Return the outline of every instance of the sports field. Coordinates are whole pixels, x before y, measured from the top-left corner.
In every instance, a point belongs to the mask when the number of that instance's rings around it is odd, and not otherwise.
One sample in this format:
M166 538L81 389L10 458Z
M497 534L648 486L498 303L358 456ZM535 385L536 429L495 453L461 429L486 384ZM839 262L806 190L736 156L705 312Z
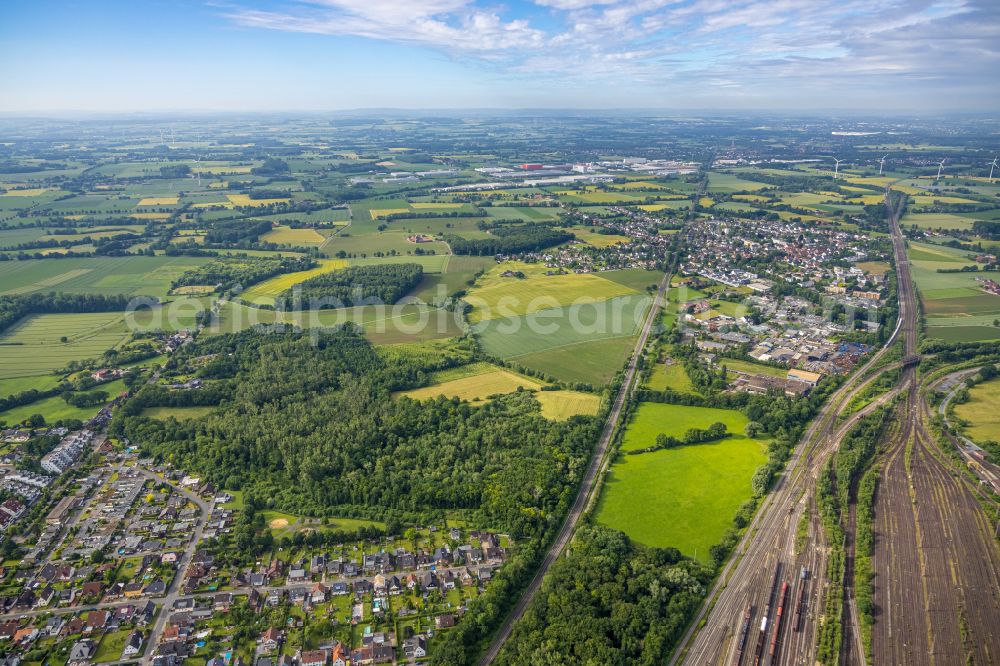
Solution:
M980 442L989 440L1000 441L1000 379L993 379L972 387L969 391L970 398L968 402L955 405L955 415L971 424L964 428L962 432L975 441Z
M543 385L538 381L488 363L477 363L434 373L430 386L404 392L399 394L416 400L422 400L442 396L450 398L454 397L474 403L483 401L493 395L515 392L519 388L537 390Z
M686 446L648 453L621 456L613 466L604 485L596 514L598 522L623 531L638 542L649 546L678 548L681 552L704 561L709 561L709 548L720 541L740 505L751 496L750 481L754 472L767 458L763 442L746 438L741 431L747 418L735 411L646 403L642 403L626 431L625 442L641 442L647 447L659 432L677 435L692 427L705 428L717 420L726 423L733 435L716 442Z
M99 357L107 350L116 347L130 337L122 313L86 313L82 314L49 314L29 316L7 329L0 337L0 378L23 377L40 374L62 368L73 360L82 360ZM60 341L65 335L67 342Z

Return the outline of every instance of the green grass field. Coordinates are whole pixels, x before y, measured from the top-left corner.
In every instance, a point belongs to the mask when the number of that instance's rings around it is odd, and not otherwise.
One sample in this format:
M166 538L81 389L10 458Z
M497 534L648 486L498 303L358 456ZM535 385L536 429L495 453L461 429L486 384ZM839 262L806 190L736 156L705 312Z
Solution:
M755 191L768 187L766 184L742 179L735 175L726 173L712 172L709 175L709 192L726 192Z
M173 418L179 421L187 420L204 416L211 412L215 408L205 406L203 407L152 407L143 409L140 415L159 420L165 420L169 418Z
M601 399L597 395L574 391L562 390L560 391L539 391L536 396L540 403L542 416L554 420L564 420L576 415L583 415L592 416L596 415L600 407Z
M969 390L970 400L963 404L956 404L954 409L957 416L971 424L962 431L974 441L982 442L987 440L1000 441L1000 379L994 379L977 385Z
M112 257L74 258L55 260L33 260L0 262L0 296L38 292L58 291L70 293L144 295L158 297L166 296L172 281L188 270L207 262L210 258L198 257L136 256L132 257Z
M576 343L516 357L516 362L523 366L549 375L563 381L581 383L599 386L607 384L622 367L635 347L635 336L627 336Z
M513 317L585 301L599 301L636 293L633 288L593 274L546 275L547 268L542 265L516 262L506 262L496 266L478 280L476 286L470 290L466 299L473 307L468 320L473 323L486 320ZM514 277L500 277L507 271L521 271L526 277L522 279Z
M909 213L902 218L900 222L903 227L915 226L922 229L965 230L971 230L974 220L971 218L953 214L945 213Z
M521 388L537 390L543 385L538 381L499 367L486 363L476 363L470 365L435 373L430 386L403 392L399 395L418 400L423 400L443 396L449 398L453 397L474 403L483 402L490 396L498 394L511 393Z
M507 319L482 321L475 327L485 351L508 360L549 350L610 338L633 338L650 304L650 298L645 295L633 294L603 301L563 308L558 307Z
M322 274L347 267L347 260L321 260L318 266L308 270L282 274L248 287L240 296L243 300L253 303L273 304L276 296L291 288L295 285Z
M41 414L50 423L63 419L77 419L85 421L95 416L103 405L81 408L74 407L68 404L59 396L55 396L24 405L0 413L0 421L5 421L9 424L19 423L35 414ZM117 380L92 389L106 391L111 399L125 391L124 382Z
M670 390L689 393L694 391L694 387L682 364L675 362L668 365L663 362L658 362L651 372L646 384L649 389L657 391Z
M614 464L604 485L596 514L597 522L623 531L638 542L649 546L678 548L681 552L707 562L709 558L709 548L720 541L740 505L751 496L750 481L754 472L766 459L765 447L761 442L745 438L741 426L735 435L716 442L634 455L624 455ZM738 412L671 405L643 403L626 431L626 442L642 442L645 447L656 433L681 434L689 427L706 427L716 420L726 422L732 432L735 426L746 423L746 418Z
M657 403L641 403L628 424L621 447L624 452L641 449L654 445L657 435L661 433L680 438L691 428L706 428L715 422L723 422L734 437L742 437L748 420L740 411L714 408L681 406Z
M787 369L770 366L737 359L721 358L717 360L718 365L726 366L731 377L738 373L743 373L783 378L787 377Z
M276 227L269 232L259 237L261 241L278 244L283 244L297 246L318 246L326 242L327 238L312 228L291 228L284 225Z
M206 335L237 332L256 325L268 325L280 323L306 328L335 326L351 321L361 325L367 338L376 344L393 344L456 337L464 332L455 312L418 304L392 306L382 309L372 306L312 311L297 311L284 313L250 307L240 304L229 302L220 307L218 322L205 330Z
M60 369L73 360L82 360L99 357L107 350L116 347L125 341L129 335L122 313L85 313L81 314L49 314L26 317L0 335L0 379L29 376ZM67 337L67 343L60 342L63 336Z
M998 337L996 328L991 326L994 319L1000 319L1000 296L986 292L978 279L985 278L994 279L990 273L972 272L938 273L937 269L955 269L975 264L974 260L968 256L968 252L947 247L922 243L911 243L908 250L913 278L919 290L925 316L928 335L954 342L994 339Z

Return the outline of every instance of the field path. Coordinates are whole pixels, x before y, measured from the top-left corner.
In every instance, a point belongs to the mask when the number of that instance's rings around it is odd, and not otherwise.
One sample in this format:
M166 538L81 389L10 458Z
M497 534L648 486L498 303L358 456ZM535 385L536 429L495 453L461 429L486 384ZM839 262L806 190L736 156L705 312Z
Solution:
M631 392L637 369L637 363L645 346L653 323L658 320L670 277L669 273L664 275L652 304L646 316L632 356L627 366L624 378L606 422L598 443L574 501L557 536L547 552L534 577L480 659L479 664L483 666L494 661L511 633L514 624L524 613L541 587L542 582L549 569L562 553L574 534L578 522L596 498L600 480L608 463L607 454L626 402Z

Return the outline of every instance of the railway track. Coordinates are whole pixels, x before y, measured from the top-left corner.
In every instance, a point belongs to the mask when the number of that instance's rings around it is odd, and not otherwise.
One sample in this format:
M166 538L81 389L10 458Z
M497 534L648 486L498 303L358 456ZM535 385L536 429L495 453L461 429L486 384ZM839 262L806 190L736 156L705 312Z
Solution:
M559 532L547 551L542 563L535 575L479 660L480 666L485 666L495 660L511 632L514 624L524 613L539 590L545 575L570 541L581 518L591 504L599 489L599 481L607 464L607 453L628 398L632 391L639 360L646 345L650 331L659 314L672 271L664 275L645 319L633 354L626 368L626 372L587 470L578 490L575 500L568 513Z
M910 282L904 242L899 227L894 224L893 243L897 264L905 267L906 277L900 279L900 306L899 321L885 346L851 376L848 380L827 402L803 437L771 492L764 500L756 516L711 589L701 609L669 662L699 665L724 663L738 637L735 629L747 607L764 608L771 592L771 577L779 561L795 571L809 570L807 581L792 581L792 594L797 596L800 584L804 587L798 632L784 626L779 637L779 650L765 662L785 665L814 664L818 611L825 582L826 557L824 537L814 511L814 494L818 475L845 435L862 418L898 395L898 388L886 393L859 411L846 416L847 407L869 384L889 370L913 365L903 362L880 365L889 348L902 335L906 340L908 358L915 349L917 317L915 296ZM804 513L813 506L805 546L796 550L796 528ZM858 653L852 661L864 664L864 656ZM741 663L753 664L755 660L743 655Z

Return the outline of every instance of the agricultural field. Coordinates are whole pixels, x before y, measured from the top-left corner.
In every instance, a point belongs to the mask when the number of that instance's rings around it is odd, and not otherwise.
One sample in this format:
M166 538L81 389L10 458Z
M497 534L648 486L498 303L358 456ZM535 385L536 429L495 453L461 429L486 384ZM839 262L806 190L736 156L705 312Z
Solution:
M948 213L908 213L901 219L900 224L904 227L914 227L925 230L964 231L970 231L975 220L969 217Z
M494 319L514 317L577 303L601 301L636 293L634 289L604 278L596 274L562 274L546 275L550 270L543 265L518 262L507 262L497 265L479 279L466 298L473 307L468 320L473 323ZM505 277L501 275L507 271L524 273L525 278Z
M739 506L751 496L750 481L754 472L766 459L766 448L763 442L747 438L742 432L747 420L740 412L665 404L642 403L626 429L623 450L642 448L654 443L657 434L681 435L689 428L706 428L717 420L726 423L732 435L719 441L619 457L612 467L603 489L596 513L596 521L623 531L638 542L649 546L678 548L682 553L709 562L709 548L721 540Z
M977 442L991 441L1000 442L1000 379L993 379L973 386L969 391L969 401L962 404L955 404L954 409L956 416L969 424L961 430L965 435Z
M296 246L318 246L323 244L328 238L312 228L293 228L283 225L276 227L271 231L261 236L260 240L264 242Z
M951 341L974 341L1000 338L1000 329L992 323L1000 318L1000 296L985 291L980 280L984 278L993 279L993 274L982 272L968 272L938 273L938 269L958 269L975 264L974 258L964 251L946 247L921 243L911 243L908 252L911 262L911 270L921 298L929 336Z
M77 419L83 421L89 420L102 408L104 404L81 408L75 407L65 402L62 397L58 395L13 408L6 411L0 412L0 422L6 421L9 425L20 423L36 414L41 414L49 424L66 419ZM119 380L98 386L91 390L107 391L110 400L126 390L123 382Z
M514 357L518 364L536 371L544 373L563 381L598 386L603 386L610 382L634 350L635 342L634 336L601 339L588 341L551 348L544 351L525 354Z
M38 375L65 367L70 362L100 357L105 351L117 347L129 338L130 333L125 323L123 313L87 313L83 314L53 314L33 315L25 318L0 334L0 379Z
M163 297L167 295L171 282L185 272L208 261L205 257L132 256L121 257L66 258L55 261L33 259L22 261L0 262L0 295L12 295L38 292L59 291L68 293L141 295Z
M613 234L604 234L596 233L584 227L573 227L570 230L579 240L589 245L596 247L607 247L624 242L628 242L629 238L625 236Z
M246 302L273 305L276 297L295 285L322 274L347 267L348 261L336 259L337 260L320 260L318 266L312 269L279 275L251 286L241 293L240 298Z
M208 335L237 332L256 325L282 324L306 328L338 326L348 322L354 322L361 326L366 337L375 344L391 344L448 338L460 336L464 331L455 313L444 309L418 304L399 305L382 308L374 306L351 308L281 312L229 302L220 306L219 317L204 332Z
M404 392L400 395L416 400L424 400L440 396L468 401L474 404L483 402L493 395L515 392L520 389L537 390L544 385L538 381L488 363L477 363L436 373L432 377L430 386Z
M554 420L564 420L577 415L595 416L600 408L601 398L593 394L576 391L561 390L559 391L539 391L536 396L540 403L542 416Z

